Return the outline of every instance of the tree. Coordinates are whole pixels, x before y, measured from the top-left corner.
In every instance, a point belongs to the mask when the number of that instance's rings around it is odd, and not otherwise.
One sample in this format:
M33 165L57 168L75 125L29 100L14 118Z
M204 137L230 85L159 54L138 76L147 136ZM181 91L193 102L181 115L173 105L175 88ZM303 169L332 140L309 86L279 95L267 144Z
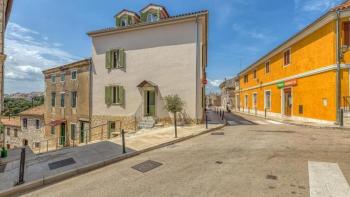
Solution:
M177 113L182 111L184 106L184 103L178 95L170 95L165 97L165 108L168 112L173 113L174 117L175 136L176 139L177 137Z

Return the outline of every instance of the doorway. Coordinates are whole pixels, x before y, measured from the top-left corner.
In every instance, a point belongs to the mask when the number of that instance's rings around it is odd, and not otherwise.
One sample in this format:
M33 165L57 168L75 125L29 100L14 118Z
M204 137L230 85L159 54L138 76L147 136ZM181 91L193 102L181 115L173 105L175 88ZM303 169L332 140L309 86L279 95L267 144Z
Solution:
M59 142L59 144L64 146L66 141L66 125L67 124L63 123L61 125L61 132Z
M155 113L156 111L156 95L154 90L146 90L145 93L145 116L153 116L153 117L157 114Z
M84 122L80 122L80 143L84 143L85 135L85 127Z
M292 114L292 93L291 88L287 88L289 89L284 89L284 115L287 116L291 116Z

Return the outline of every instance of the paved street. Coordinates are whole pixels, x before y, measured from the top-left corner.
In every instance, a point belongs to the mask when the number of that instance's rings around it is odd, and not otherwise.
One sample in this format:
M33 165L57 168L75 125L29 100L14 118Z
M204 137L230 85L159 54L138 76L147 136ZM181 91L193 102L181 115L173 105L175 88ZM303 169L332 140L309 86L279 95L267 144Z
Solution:
M346 131L313 129L287 125L250 117L245 121L255 124L237 124L225 128L220 131L225 135L214 135L208 134L174 145L147 153L59 183L41 189L25 195L27 196L158 196L269 196L310 196L308 162L320 162L338 163L340 169L339 173L350 181L350 132ZM131 167L147 160L153 160L163 165L145 173L137 171ZM335 190L332 186L324 188L325 192ZM322 180L322 173L316 173L318 180ZM238 123L245 117L236 117Z

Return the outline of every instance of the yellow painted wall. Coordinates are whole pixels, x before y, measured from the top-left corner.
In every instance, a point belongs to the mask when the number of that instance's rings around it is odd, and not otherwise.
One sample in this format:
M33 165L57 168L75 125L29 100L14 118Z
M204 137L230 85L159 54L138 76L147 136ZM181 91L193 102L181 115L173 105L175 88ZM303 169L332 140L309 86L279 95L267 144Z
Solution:
M252 90L244 90L256 86L263 84L324 67L336 64L336 46L335 21L332 21L308 36L301 40L291 46L285 48L285 50L291 48L291 64L285 67L283 64L283 51L269 58L270 62L270 73L265 74L265 63L263 63L245 73L240 75L240 89L242 90L240 96L242 108L244 105L244 95L249 94L249 108L252 108L252 96L253 92L258 92L258 111L264 111L264 90L268 89L272 89L272 107L271 112L282 114L281 103L281 90L277 88L276 84L264 87L260 87ZM293 99L293 106L292 115L295 116L331 121L335 121L336 117L336 108L335 104L336 92L336 72L333 70L303 78L297 79L297 86L293 87L292 91ZM349 69L343 69L341 73L341 90L342 98L349 95ZM346 52L343 63L350 64L350 52ZM248 73L249 82L244 84L244 75ZM303 114L299 114L299 105L303 105ZM256 79L252 78L255 68L257 73ZM327 101L327 106L324 106L324 101Z
M255 79L253 78L253 74L254 68L245 74L248 74L249 82L244 84L244 73L240 77L240 87L243 89L253 86L277 80L283 78L301 73L319 68L326 66L333 65L336 63L335 54L335 22L330 22L323 27L311 34L295 44L285 49L291 48L291 63L288 67L283 65L283 52L280 53L270 58L270 73L265 74L265 63L260 64L256 69L257 71L257 78Z

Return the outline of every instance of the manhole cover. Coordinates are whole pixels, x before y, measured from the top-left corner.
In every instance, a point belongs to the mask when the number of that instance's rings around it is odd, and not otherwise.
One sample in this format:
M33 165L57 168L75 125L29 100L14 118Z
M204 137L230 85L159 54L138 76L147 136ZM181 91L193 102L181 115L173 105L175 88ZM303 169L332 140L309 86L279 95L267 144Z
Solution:
M48 165L50 169L51 170L52 170L63 167L74 164L76 163L74 159L73 158L70 158L66 159L50 163Z
M224 135L226 133L222 132L213 132L215 133L211 133L211 135Z
M0 173L3 173L5 170L7 164L5 163L6 164L1 164L0 167Z
M267 179L273 180L277 180L277 176L271 175L267 175L266 178Z
M143 162L132 167L134 169L143 173L147 172L156 168L162 165L163 164L155 161L149 160L144 162Z

